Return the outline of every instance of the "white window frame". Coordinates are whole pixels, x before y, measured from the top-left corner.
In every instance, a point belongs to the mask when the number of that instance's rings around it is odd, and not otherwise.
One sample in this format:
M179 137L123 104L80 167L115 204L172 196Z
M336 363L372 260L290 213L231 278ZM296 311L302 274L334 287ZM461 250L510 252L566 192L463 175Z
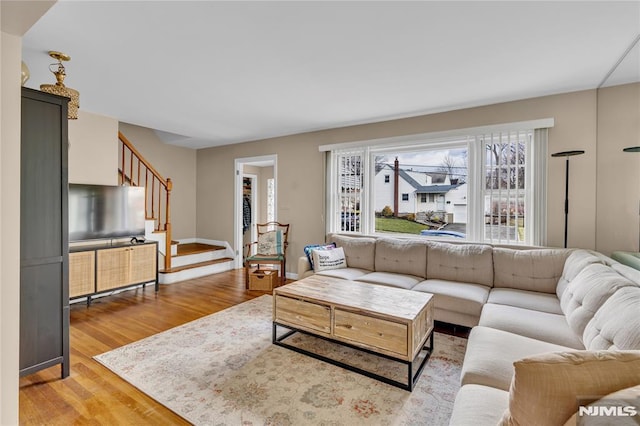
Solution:
M320 146L319 151L328 153L327 170L327 222L327 232L340 232L340 210L335 207L340 195L336 189L338 176L337 169L339 155L356 154L362 155L363 188L360 200L361 212L359 233L375 235L375 218L372 182L375 175L374 156L383 152L415 151L421 149L451 149L464 146L468 149L468 173L467 186L468 190L467 233L467 241L484 241L484 203L483 196L484 178L483 172L484 146L478 141L478 136L490 133L523 130L534 130L533 141L527 146L526 157L526 186L525 203L527 209L525 226L526 232L524 245L546 245L546 201L547 185L546 178L547 156L547 129L554 126L554 118L501 124L388 138L358 141Z

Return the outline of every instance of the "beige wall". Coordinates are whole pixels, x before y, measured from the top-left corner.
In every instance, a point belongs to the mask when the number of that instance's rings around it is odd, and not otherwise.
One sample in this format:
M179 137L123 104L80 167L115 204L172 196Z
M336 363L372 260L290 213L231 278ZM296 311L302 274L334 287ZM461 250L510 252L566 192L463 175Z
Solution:
M599 251L608 254L613 251L639 251L640 167L640 153L626 153L622 151L624 147L640 146L640 83L603 88L598 91L598 124L597 177L597 213L596 246Z
M116 119L87 112L80 109L77 120L69 120L69 183L76 183L111 185L118 185L117 165L118 161L118 123Z
M323 194L321 177L323 173L323 156L317 149L319 142L326 142L311 133L257 142L198 150L197 161L197 231L198 237L234 242L234 159L239 158L256 157L277 154L277 194L278 200L276 219L284 223L291 223L288 271L296 271L295 260L307 241L324 241L324 226L322 206Z
M19 317L20 247L20 108L21 103L20 82L21 37L1 32L0 103L0 270L0 424L5 425L18 424Z
M278 196L277 219L291 224L290 257L295 260L306 244L323 241L325 232L324 215L324 167L323 154L318 151L319 145L439 131L486 125L555 117L555 127L549 131L549 153L577 148L585 150L586 154L571 160L571 212L569 224L569 246L596 249L595 235L596 223L596 142L596 90L578 92L544 97L404 119L289 136L235 145L198 150L197 201L197 233L199 237L233 241L233 167L235 158L277 154L278 158L277 192ZM564 160L548 158L549 189L548 194L548 245L560 247L563 243L564 217ZM288 271L295 272L295 262L289 262Z
M196 150L167 144L158 138L155 132L150 129L125 123L120 123L119 128L124 135L164 178L171 178L173 185L171 200L172 239L176 240L196 237Z

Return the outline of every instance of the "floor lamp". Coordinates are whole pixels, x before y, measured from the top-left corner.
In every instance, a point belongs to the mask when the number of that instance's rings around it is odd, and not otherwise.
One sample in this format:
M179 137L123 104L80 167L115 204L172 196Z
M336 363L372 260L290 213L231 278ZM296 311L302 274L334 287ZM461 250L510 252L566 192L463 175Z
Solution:
M640 152L640 146L636 146L632 147L628 147L623 149L623 151L628 153L633 152ZM640 231L639 233L639 252L640 250ZM640 214L640 204L639 206L639 216Z
M550 156L555 157L566 157L565 187L565 205L564 209L565 213L564 230L564 247L567 248L568 234L568 223L569 201L568 195L569 193L569 157L579 155L586 153L584 150L574 150L570 151L567 151L555 153Z

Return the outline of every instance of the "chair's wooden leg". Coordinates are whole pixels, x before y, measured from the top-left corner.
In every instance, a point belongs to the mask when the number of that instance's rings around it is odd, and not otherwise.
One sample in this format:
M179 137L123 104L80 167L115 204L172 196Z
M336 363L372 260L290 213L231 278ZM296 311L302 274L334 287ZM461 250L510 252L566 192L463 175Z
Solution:
M286 283L286 260L283 260L281 263L281 283L284 284Z
M249 269L250 265L249 264L245 262L244 268L245 276L245 288L248 289L249 289Z

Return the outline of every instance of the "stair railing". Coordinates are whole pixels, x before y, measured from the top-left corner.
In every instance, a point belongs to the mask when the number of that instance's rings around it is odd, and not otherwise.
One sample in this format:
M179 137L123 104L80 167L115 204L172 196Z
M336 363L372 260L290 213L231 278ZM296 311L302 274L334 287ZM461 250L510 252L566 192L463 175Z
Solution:
M157 170L141 155L133 145L120 131L118 135L120 143L120 167L118 171L120 185L143 186L145 189L145 219L155 221L154 231L165 232L165 262L164 266L165 270L171 269L171 229L170 198L172 187L172 182L170 178L163 178Z

